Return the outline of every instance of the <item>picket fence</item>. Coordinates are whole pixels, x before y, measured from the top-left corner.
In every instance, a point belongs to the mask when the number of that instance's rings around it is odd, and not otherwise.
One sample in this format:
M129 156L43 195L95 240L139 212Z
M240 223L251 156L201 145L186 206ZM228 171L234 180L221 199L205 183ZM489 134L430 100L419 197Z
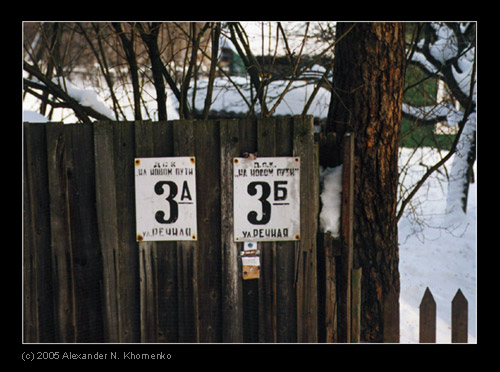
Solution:
M436 313L437 307L433 296L429 288L427 286L420 304L419 313L419 343L436 343ZM451 343L468 343L468 302L460 289L458 289L451 303Z

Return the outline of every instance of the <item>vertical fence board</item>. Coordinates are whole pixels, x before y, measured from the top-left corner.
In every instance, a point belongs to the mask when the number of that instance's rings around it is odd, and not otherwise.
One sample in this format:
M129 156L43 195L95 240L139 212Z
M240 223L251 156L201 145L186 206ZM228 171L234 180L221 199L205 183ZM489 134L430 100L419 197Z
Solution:
M294 252L295 242L291 241L281 241L276 243L276 318L276 341L290 343L297 342L297 307L296 293L294 285L295 262L294 257ZM276 124L275 140L276 144L276 156L291 156L293 153L293 142L292 138L293 128L293 118L278 118Z
M251 280L243 280L242 284L243 298L243 332L244 342L258 342L259 330L259 314L258 279L253 279ZM239 127L240 139L239 143L240 147L240 152L237 156L242 156L245 152L250 153L255 153L257 150L257 127L254 120L246 119L238 121ZM241 252L243 243L237 243L238 248Z
M234 242L233 219L233 158L239 156L239 128L237 120L222 120L220 123L221 171L221 234L222 258L222 342L243 342L243 308L242 281L238 263L239 255L238 245Z
M199 242L189 241L179 241L177 244L177 256L178 310L178 318L179 322L178 326L179 342L196 342L199 338L197 334L198 324L198 274L196 270L196 253ZM173 134L174 156L195 156L195 148L194 125L193 121L186 120L173 122ZM171 271L176 268L170 267Z
M134 160L135 156L135 139L134 122L112 122L114 143L114 171L116 191L117 226L119 226L119 239L118 262L121 314L121 342L139 342L141 337L140 328L140 315L139 262L138 245L136 241L135 210Z
M199 342L220 342L222 338L221 327L221 276L220 269L221 265L220 230L220 143L218 123L214 121L200 121L195 124L196 166L198 229L197 269L198 281L198 305L199 327Z
M51 242L52 252L54 300L56 328L56 342L76 342L76 324L74 302L74 282L72 272L72 258L69 213L67 204L68 190L66 167L70 165L66 149L66 138L63 131L63 123L47 123L47 148L51 223Z
M100 244L102 250L103 272L104 331L104 342L118 343L123 341L121 332L123 320L120 297L120 274L118 265L119 249L118 243L119 237L117 222L116 191L116 183L114 171L114 157L113 128L110 122L96 122L94 126L94 157L99 160L95 162L96 196L97 216Z
M32 155L27 147L29 126L24 122L24 129L23 188L23 315L24 319L23 330L23 341L28 342L40 342L40 329L38 301L38 288L37 277L39 276L38 269L38 262L36 254L37 246L35 239L34 222L36 221L35 212L35 200L32 195L33 193L33 177L30 177L30 170L28 170L28 164L33 165Z
M275 302L276 298L275 257L276 253L275 242L259 242L258 244L261 253L260 258L260 277L258 281L259 289L259 342L276 342L276 311ZM276 123L275 119L257 120L257 149L258 157L274 157L276 154Z
M338 301L337 303L336 276L336 254L335 245L339 243L333 238L331 233L322 234L322 245L324 250L325 272L325 308L324 312L325 332L325 342L330 343L336 343L338 340L337 315Z
M158 342L159 314L158 301L157 254L157 242L139 242L138 244L140 261L139 265L140 285L141 342ZM135 157L154 157L154 142L153 123L150 121L136 121L134 126L135 142Z
M157 294L158 295L157 306L158 315L156 335L157 342L179 342L179 318L178 295L178 245L184 242L158 241L156 244L156 272ZM170 121L157 122L152 124L153 140L152 144L153 148L152 156L159 157L163 157L176 156L174 149L174 123Z
M352 290L351 321L351 342L356 343L360 343L361 319L361 286L362 272L362 268L352 269L352 276L351 280Z
M384 299L383 310L384 315L383 324L383 342L388 343L399 343L400 337L400 330L399 328L400 324L399 315L399 298L394 289L389 289L389 290Z
M425 292L420 304L419 309L419 343L436 343L436 303L429 288L426 288Z
M46 156L46 124L24 123L24 181L23 185L24 199L24 321L24 342L54 342L53 294L51 277L50 216L47 161Z
M344 136L342 143L342 172L342 189L343 191L341 209L341 246L340 244L341 254L337 261L337 273L338 313L338 342L350 342L351 338L351 273L353 261L353 241L352 237L353 229L353 180L354 162L353 158L354 150L354 138L353 134L349 133Z
M468 303L461 290L459 288L456 294L452 301L451 328L451 339L452 343L468 343Z
M70 219L71 255L72 259L71 266L74 283L74 289L75 323L77 327L76 342L83 342L87 340L103 341L103 320L101 295L102 287L102 267L101 250L98 238L95 187L93 125L89 124L67 125L64 129L66 140L66 155L71 158L66 168L67 190L67 207Z
M316 251L317 215L319 207L318 193L319 189L319 166L315 163L313 129L313 120L311 116L305 117L294 117L293 137L294 155L301 157L300 194L301 235L300 241L296 243L297 264L297 324L298 328L297 333L298 342L317 342L318 335L317 328L317 292L316 269L317 258Z

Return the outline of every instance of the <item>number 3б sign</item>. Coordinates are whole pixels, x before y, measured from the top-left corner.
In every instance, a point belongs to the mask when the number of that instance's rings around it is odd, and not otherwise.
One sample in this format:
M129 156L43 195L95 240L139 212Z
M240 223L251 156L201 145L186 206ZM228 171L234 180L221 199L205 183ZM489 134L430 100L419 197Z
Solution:
M137 231L137 241L164 241L197 240L196 188L195 177L195 157L164 157L160 158L135 158L136 225Z
M300 240L300 157L266 157L257 159L243 158L233 158L234 172L233 176L234 184L234 241L277 241Z

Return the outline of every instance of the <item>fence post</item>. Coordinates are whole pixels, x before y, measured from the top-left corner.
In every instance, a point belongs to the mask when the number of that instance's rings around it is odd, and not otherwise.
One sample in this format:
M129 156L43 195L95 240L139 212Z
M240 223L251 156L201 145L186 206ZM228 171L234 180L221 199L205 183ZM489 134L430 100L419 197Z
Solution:
M468 343L468 303L461 290L459 288L456 294L452 301L452 305L451 324L452 328L451 333L452 333L451 338L452 343Z
M436 304L431 292L427 286L419 307L419 343L436 343Z

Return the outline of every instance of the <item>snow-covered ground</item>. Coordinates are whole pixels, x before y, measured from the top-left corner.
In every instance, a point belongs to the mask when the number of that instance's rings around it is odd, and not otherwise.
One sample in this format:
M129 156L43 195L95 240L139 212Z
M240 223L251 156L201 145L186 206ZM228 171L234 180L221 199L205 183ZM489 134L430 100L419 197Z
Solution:
M477 246L476 242L477 182L470 185L467 210L467 215L460 211L445 214L448 184L445 172L441 171L433 174L416 195L412 204L415 209L415 216L409 210L399 223L400 260L399 265L401 286L400 303L400 343L418 343L419 331L419 305L426 288L431 290L437 306L437 343L451 343L451 302L459 288L468 301L469 316L468 321L469 332L468 343L477 343L476 322L476 260ZM418 160L422 159L427 164L431 165L440 159L438 151L425 147L415 155ZM425 167L413 166L411 171L403 181L409 188L425 171ZM402 149L400 164L404 164L413 151L409 149ZM446 164L449 168L453 159L450 159Z

